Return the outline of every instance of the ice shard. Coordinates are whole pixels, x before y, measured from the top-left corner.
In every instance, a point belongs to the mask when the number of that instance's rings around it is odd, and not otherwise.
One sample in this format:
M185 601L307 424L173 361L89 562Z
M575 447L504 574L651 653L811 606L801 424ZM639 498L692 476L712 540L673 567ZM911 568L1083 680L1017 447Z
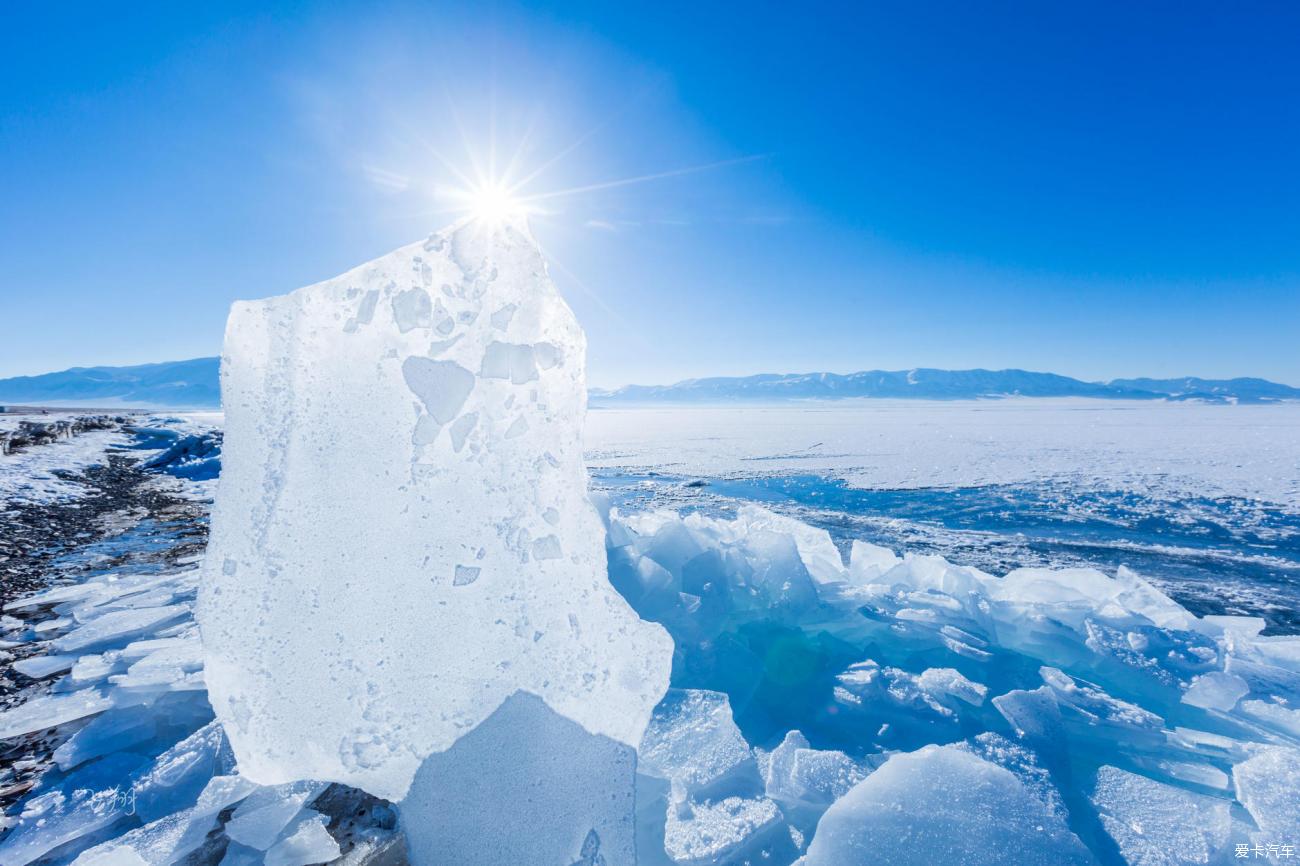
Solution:
M607 581L603 526L588 498L580 438L585 414L584 334L549 278L542 254L522 221L472 221L446 230L332 279L279 297L234 304L227 328L221 375L226 424L222 472L197 613L203 636L207 685L243 774L263 785L305 779L340 781L392 800L401 800L425 757L448 749L518 690L538 695L553 710L589 731L635 747L668 683L672 641L660 626L642 621Z
M635 786L636 752L626 745L591 733L555 713L535 696L519 693L508 698L486 721L447 751L431 755L419 770L399 810L411 862L465 866L496 866L500 864L546 864L583 866L635 864Z

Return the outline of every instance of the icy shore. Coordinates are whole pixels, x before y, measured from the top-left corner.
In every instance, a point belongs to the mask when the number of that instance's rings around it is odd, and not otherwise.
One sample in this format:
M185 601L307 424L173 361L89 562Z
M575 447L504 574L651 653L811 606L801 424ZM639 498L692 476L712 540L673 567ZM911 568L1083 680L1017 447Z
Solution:
M750 503L720 514L620 505L588 492L582 454L584 340L524 225L478 232L460 225L320 285L234 308L226 345L226 436L175 418L130 431L141 463L110 454L112 467L167 474L174 519L125 508L113 532L71 541L50 566L59 579L6 605L0 633L20 688L0 713L7 797L20 797L0 841L0 864L182 864L554 866L849 866L872 863L1223 863L1300 844L1300 636L1265 636L1262 618L1195 614L1130 569L1024 567L993 571L830 534L801 520ZM193 535L218 468L222 470L206 555L194 554Z
M1300 638L1258 636L1259 623L1246 618L1194 617L1129 573L1027 570L1000 576L858 544L846 563L824 533L753 507L730 521L667 513L607 514L610 579L644 616L663 622L677 641L672 690L656 709L636 761L636 861L643 864L872 863L887 849L898 862L932 862L935 850L963 862L1227 863L1240 846L1293 845L1300 813ZM239 776L221 730L211 720L192 615L197 570L187 563L168 573L111 573L20 602L7 612L5 640L49 643L29 670L50 682L48 693L0 716L6 743L60 731L55 768L24 800L0 849L0 862L239 862L378 862L404 845L389 806L338 786L306 783L261 787ZM531 832L506 819L496 833Z

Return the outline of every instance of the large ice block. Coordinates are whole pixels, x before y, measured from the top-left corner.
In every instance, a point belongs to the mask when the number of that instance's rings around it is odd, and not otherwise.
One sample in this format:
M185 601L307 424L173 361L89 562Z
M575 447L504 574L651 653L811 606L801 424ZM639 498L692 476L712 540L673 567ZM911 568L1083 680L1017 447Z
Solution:
M960 748L929 746L911 754L897 754L831 806L821 820L805 860L808 866L851 866L883 862L913 864L946 863L988 866L995 864L1089 864L1095 861L1058 815L1051 814L1040 799L1009 771Z
M529 691L584 728L635 747L668 681L672 642L661 627L642 621L608 583L601 521L587 498L581 439L585 410L584 335L546 273L546 265L525 224L472 221L293 294L233 305L221 367L226 424L224 460L198 608L211 699L245 775L265 785L307 778L344 782L389 799L401 799L424 758L452 746L517 690Z
M582 866L632 864L635 860L636 752L624 744L588 732L552 711L536 696L520 692L510 697L489 719L446 751L429 756L416 775L406 799L398 807L412 863L494 866L498 864L546 864Z
M1196 794L1110 766L1103 766L1098 771L1091 801L1098 811L1103 827L1113 839L1127 863L1208 863L1228 844L1230 829L1230 805L1228 801Z

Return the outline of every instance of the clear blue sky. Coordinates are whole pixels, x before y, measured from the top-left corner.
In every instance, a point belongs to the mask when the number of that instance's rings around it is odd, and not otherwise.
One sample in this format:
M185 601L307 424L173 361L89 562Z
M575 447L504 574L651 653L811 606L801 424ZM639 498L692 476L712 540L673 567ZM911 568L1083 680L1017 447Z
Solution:
M719 163L713 168L556 198L534 224L559 282L589 333L592 383L661 382L697 375L876 368L1014 366L1100 379L1124 375L1260 375L1300 385L1300 7L1292 3L675 3L64 3L7 3L0 24L0 375L36 373L77 364L145 362L217 353L230 300L275 294L325 278L440 227L439 188L452 179L439 158L465 166L467 149L485 161L491 139L530 170L567 151L528 188L540 193Z

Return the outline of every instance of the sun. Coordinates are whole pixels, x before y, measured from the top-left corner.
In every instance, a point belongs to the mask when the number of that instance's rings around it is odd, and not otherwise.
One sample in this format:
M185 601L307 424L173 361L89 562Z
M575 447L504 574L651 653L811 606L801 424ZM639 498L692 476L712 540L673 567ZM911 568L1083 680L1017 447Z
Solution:
M457 224L472 223L491 232L510 225L530 227L534 219L563 222L567 211L572 215L574 199L613 190L693 174L762 159L760 154L575 185L560 185L545 179L604 127L604 121L563 146L542 147L534 133L540 115L536 111L523 133L514 137L513 147L503 147L496 135L498 123L495 113L488 119L486 136L476 135L462 124L454 105L449 103L447 114L454 137L432 142L417 136L416 141L429 168L412 174L391 170L379 165L365 165L365 171L372 181L389 191L423 190L429 197L430 208L419 213L453 218ZM582 225L607 227L611 223L587 219Z
M477 220L489 223L500 223L512 217L525 214L527 209L524 201L515 197L509 187L504 183L497 181L482 184L470 191L468 196L471 216Z

